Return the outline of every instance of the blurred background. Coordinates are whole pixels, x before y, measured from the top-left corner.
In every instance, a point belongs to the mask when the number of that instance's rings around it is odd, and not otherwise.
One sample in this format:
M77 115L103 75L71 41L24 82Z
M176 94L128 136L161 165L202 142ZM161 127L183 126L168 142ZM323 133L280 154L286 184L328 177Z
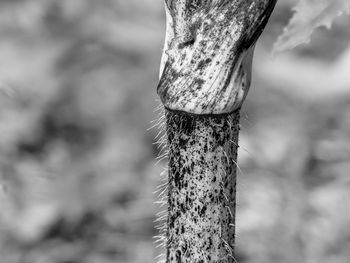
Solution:
M156 93L159 65L165 29L163 2L156 0L0 0L0 263L152 263L159 252L153 243L155 214L159 211L154 192L166 162L155 163L158 152L153 140L157 133L156 129L148 129L157 115L154 110L159 104ZM292 15L292 7L297 1L280 0L266 30L257 47L254 64L253 85L242 112L239 161L237 224L238 231L236 252L239 263L259 263L315 262L350 263L350 17L337 18L331 30L319 29L313 34L311 43L285 53L272 55L272 46Z

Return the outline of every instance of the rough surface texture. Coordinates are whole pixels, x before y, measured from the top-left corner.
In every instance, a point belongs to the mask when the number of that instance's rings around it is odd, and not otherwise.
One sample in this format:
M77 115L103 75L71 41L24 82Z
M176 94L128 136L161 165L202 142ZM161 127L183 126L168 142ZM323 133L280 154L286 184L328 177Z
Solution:
M161 193L167 193L166 202L163 196L159 202L168 204L168 213L160 215L160 220L166 220L166 224L159 227L161 231L160 240L166 247L166 253L160 262L173 263L234 263L236 167L239 126L239 111L249 89L251 77L251 68L254 46L268 20L277 0L165 0L167 23L166 37L160 72L160 79L157 91L166 110L166 130L169 162L168 179Z
M174 1L166 0L167 27L164 51L162 59L160 81L158 87L158 93L163 103L168 109L185 111L196 114L220 114L233 112L241 106L250 86L252 56L255 43L265 26L275 5L276 0L233 0L229 1L223 0L184 0Z
M168 131L167 136L169 151L168 198L167 237L167 247L166 262L201 263L207 262L224 263L234 262L235 210L236 172L236 165L239 124L239 115L238 111L232 114L215 116L197 116L179 112L167 111L166 115Z

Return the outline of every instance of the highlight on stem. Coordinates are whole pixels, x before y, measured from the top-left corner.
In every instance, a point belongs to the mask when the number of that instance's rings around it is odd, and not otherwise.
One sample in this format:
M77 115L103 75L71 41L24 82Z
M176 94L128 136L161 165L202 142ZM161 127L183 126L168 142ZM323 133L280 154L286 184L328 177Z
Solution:
M165 0L165 6L167 21L165 44L160 69L160 78L157 91L163 105L160 118L164 133L159 142L167 152L161 156L168 158L168 166L164 184L160 188L160 202L168 208L159 218L159 241L165 250L158 261L169 263L175 262L196 263L204 262L227 263L235 262L234 254L235 236L236 175L240 109L248 92L251 79L251 70L254 47L268 20L277 0Z

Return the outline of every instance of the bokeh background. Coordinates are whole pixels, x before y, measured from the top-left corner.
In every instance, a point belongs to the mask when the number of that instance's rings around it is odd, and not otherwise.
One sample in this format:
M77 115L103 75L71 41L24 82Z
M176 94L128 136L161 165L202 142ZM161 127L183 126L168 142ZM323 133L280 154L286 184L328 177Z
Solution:
M157 115L154 110L159 104L155 90L165 28L162 0L0 0L0 263L152 263L159 252L153 243L155 215L158 211L154 191L159 182L159 175L166 165L164 161L156 164L158 150L153 140L157 133L157 129L148 129ZM241 263L284 263L291 262L314 263L318 262L350 263L350 17L339 17L331 30L319 29L313 34L311 43L282 54L271 55L272 46L292 15L292 7L297 1L280 0L267 28L258 44L254 64L253 85L243 109L240 141L237 222L237 260Z

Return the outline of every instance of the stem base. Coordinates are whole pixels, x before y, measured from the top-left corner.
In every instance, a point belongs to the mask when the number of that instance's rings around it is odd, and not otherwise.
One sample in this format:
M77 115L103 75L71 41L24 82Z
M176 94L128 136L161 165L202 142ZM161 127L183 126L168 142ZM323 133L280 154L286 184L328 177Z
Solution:
M206 262L225 263L234 263L235 211L236 201L235 197L236 189L236 174L237 152L239 125L239 110L231 114L219 115L208 115L204 116L166 110L167 134L167 139L169 150L168 202L167 243L166 263L202 263Z

